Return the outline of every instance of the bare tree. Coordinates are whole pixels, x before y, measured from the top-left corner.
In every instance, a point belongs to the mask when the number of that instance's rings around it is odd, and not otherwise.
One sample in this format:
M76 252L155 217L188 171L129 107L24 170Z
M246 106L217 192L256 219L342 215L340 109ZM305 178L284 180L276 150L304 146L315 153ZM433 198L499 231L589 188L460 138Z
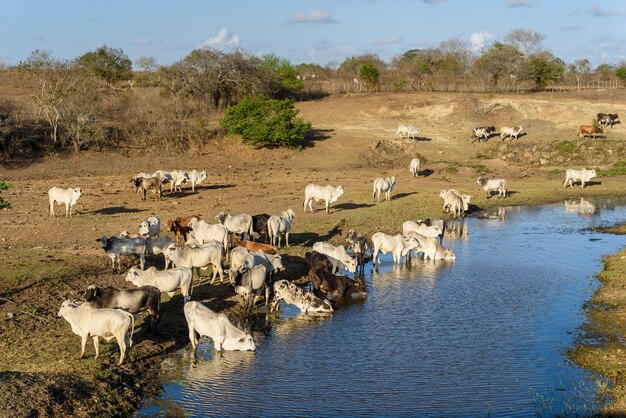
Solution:
M65 107L69 98L75 94L76 84L80 81L81 77L73 62L69 61L53 59L47 51L46 51L34 50L27 60L19 64L19 69L25 72L39 83L39 92L33 95L33 98L37 107L43 114L50 127L50 138L54 144L59 143L59 127Z
M503 42L514 47L525 57L527 57L532 54L538 52L543 48L541 44L545 37L545 36L537 32L531 30L518 28L513 30L506 35Z
M569 71L575 75L577 83L577 89L580 90L580 83L582 78L588 75L591 71L591 65L588 59L579 59L573 63L568 66Z
M145 72L150 72L155 70L158 66L155 57L141 56L135 61L135 65L139 68L143 70Z

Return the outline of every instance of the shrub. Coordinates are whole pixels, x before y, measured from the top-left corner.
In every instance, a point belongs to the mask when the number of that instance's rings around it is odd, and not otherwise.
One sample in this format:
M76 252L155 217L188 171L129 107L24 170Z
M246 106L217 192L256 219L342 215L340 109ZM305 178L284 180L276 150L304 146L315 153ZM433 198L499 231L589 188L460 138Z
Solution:
M3 199L4 198L0 197L0 209L10 208L11 204ZM6 190L12 187L12 185L3 181L0 181L0 191L5 190Z
M491 173L491 170L489 168L482 164L475 164L471 166L476 172L477 174L482 175L486 174Z
M229 134L241 134L245 143L259 147L266 147L270 148L284 146L295 148L302 148L306 134L311 128L311 124L297 117L298 111L291 100L278 100L261 97L247 97L236 105L228 108L220 123L221 128L226 129Z
M557 152L558 152L560 156L566 157L571 154L576 150L576 145L574 142L568 141L563 141L557 144Z
M626 175L626 162L624 161L619 161L615 163L614 163L612 168L605 170L598 170L597 175L599 177L610 177L620 175Z

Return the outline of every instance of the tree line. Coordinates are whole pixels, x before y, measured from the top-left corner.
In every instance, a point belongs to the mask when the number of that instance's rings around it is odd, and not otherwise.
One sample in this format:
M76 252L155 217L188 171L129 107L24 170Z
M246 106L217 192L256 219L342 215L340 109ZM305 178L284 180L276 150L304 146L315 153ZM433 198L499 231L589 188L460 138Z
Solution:
M91 148L116 147L140 148L165 146L169 149L199 151L209 138L219 134L219 124L213 122L216 112L230 107L249 97L300 100L344 93L433 91L490 92L526 92L550 89L565 90L604 87L622 88L626 82L626 61L618 65L602 64L593 69L589 60L580 59L568 64L542 47L543 35L526 29L516 29L474 54L468 43L455 38L446 40L433 48L408 50L386 62L373 53L351 57L335 67L306 64L295 65L274 54L256 56L241 50L227 52L206 48L196 49L172 65L159 66L153 57L140 57L134 65L121 48L101 47L73 59L57 59L46 51L36 50L16 67L19 74L32 80L38 88L31 98L36 112L31 120L8 118L0 129L0 152L10 154L12 144L24 138L60 150L78 151ZM0 120L15 110L9 100L0 104ZM45 122L45 135L41 135L40 123Z

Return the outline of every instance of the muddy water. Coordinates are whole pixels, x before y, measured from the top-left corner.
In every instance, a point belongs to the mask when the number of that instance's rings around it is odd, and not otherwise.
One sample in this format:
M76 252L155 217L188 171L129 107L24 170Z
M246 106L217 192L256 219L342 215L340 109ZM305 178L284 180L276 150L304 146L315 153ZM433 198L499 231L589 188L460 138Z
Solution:
M489 214L493 219L468 219L454 229L443 243L457 254L456 262L415 262L411 268L393 268L390 257L385 257L378 274L365 267L369 298L341 307L329 318L307 318L286 307L279 317L261 318L240 325L251 328L258 347L255 353L227 352L222 354L213 352L211 343L204 340L194 361L185 349L163 364L164 387L161 398L149 401L139 414L168 414L175 410L194 416L429 416L519 416L588 413L598 408L594 396L596 377L570 363L563 352L571 346L584 317L581 308L597 284L593 276L601 268L601 255L614 252L626 245L626 238L587 231L589 227L623 222L626 217L624 201L581 202L577 200L564 204L527 208L510 208Z

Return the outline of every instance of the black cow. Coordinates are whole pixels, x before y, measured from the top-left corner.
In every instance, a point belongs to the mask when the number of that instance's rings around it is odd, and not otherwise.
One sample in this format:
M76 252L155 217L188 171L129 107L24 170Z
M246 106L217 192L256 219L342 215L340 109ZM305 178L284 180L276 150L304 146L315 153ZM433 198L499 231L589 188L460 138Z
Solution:
M597 120L602 127L610 126L612 128L613 124L622 123L620 122L618 114L612 114L598 113L597 116Z
M252 216L252 225L253 231L260 235L265 235L265 243L269 245L269 235L267 229L267 222L271 215L267 214L258 214Z
M84 296L86 301L95 308L122 309L134 314L147 310L151 318L150 329L158 332L158 328L160 320L160 290L153 286L142 286L137 288L127 289L119 289L112 287L99 288L94 285L90 285L86 291Z

